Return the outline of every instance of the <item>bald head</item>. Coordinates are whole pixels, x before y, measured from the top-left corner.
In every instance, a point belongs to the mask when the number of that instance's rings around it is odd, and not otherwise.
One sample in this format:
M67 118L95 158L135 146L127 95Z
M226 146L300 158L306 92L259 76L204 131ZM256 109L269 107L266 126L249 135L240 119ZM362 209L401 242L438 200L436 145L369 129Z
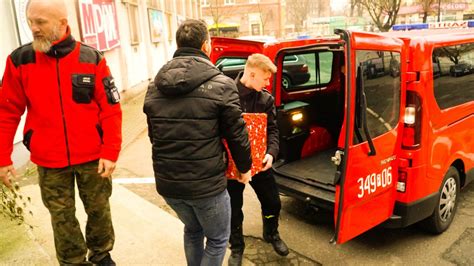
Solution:
M33 48L38 51L43 52L48 52L54 43L61 39L66 33L68 24L67 17L67 9L63 0L30 0L26 11L29 25L34 39L33 42Z
M48 16L59 19L67 19L67 9L64 1L62 0L31 0L28 2L27 9L27 15L30 11L33 12L39 11L42 12Z
M26 8L26 12L27 14L31 11L35 12L39 11L43 12L49 16L52 16L59 19L67 19L67 10L66 5L63 0L29 0Z

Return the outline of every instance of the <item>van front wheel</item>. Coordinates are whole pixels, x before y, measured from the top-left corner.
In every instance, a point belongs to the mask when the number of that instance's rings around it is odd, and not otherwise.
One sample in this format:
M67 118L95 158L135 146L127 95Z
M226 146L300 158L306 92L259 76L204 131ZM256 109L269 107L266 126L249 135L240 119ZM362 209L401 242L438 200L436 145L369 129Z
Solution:
M460 179L458 170L454 167L450 167L444 177L442 184L440 188L437 204L434 211L432 215L426 219L423 223L428 231L435 234L439 234L445 231L450 225L454 217L456 212L460 189Z

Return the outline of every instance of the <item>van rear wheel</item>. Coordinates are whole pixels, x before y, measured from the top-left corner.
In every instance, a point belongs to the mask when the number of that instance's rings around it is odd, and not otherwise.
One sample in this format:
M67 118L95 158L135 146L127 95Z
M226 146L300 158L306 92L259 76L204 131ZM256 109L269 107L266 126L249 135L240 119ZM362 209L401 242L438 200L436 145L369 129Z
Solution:
M433 213L430 217L423 221L424 228L428 231L435 234L439 234L447 230L452 222L455 215L458 203L459 194L460 190L460 179L458 170L454 167L450 167L444 177L442 184L440 188L437 204Z

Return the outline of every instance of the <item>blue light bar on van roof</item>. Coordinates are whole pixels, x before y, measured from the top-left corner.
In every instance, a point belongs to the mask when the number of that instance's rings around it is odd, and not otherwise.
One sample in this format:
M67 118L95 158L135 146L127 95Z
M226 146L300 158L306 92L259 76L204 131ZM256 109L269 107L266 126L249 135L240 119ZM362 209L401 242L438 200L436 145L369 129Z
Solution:
M418 24L404 24L394 25L392 26L392 30L397 31L417 30L424 29L428 29L428 24L426 23L420 23Z
M455 21L437 22L427 23L407 24L403 24L393 25L392 28L393 31L407 31L411 30L430 29L440 29L461 28L474 28L474 20L470 20L472 21Z

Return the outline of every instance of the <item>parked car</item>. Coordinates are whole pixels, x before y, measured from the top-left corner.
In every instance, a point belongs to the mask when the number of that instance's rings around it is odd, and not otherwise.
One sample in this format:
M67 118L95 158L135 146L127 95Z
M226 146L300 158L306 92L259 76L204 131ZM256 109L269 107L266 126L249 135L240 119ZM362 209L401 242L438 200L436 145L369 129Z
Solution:
M282 85L285 89L306 83L310 78L310 74L308 71L308 67L304 58L304 57L297 55L289 55L285 57L283 63L283 72ZM246 58L228 57L230 58L223 58L217 61L216 66L226 75L233 79L235 79L239 73L243 71L246 62Z
M373 58L366 61L365 62L365 68L366 74L368 79L371 79L379 77L385 75L385 71L383 62L382 58Z
M468 63L464 62L460 62L460 63L450 66L450 75L454 77L456 77L466 75L472 73L474 73L474 66Z
M433 62L433 78L435 79L440 77L441 75L441 70L438 62Z

